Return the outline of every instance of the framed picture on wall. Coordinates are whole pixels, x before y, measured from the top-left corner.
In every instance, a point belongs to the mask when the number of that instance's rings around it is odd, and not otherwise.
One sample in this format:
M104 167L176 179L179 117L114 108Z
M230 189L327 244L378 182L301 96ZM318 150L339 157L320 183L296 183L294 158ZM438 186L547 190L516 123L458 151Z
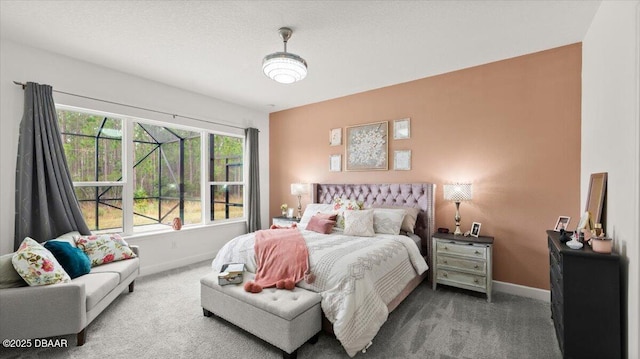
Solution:
M342 129L340 128L330 129L330 146L337 146L342 144Z
M411 168L411 150L398 150L394 151L394 170L410 170Z
M393 124L394 124L394 140L405 139L409 139L410 137L410 118L406 118L404 119L395 120Z
M335 155L331 155L330 158L329 163L329 167L330 171L335 172L340 172L341 170L341 157L340 153Z
M346 127L346 145L345 152L346 156L345 165L347 171L382 170L388 170L388 121Z

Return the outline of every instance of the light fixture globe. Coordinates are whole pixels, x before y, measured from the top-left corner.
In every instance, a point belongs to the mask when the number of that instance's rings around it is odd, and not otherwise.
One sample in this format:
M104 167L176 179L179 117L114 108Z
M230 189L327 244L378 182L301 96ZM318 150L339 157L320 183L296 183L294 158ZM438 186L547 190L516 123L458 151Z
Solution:
M293 83L301 80L305 78L307 74L307 64L304 59L297 55L287 52L287 40L291 37L292 31L291 29L284 27L278 30L281 37L284 43L284 51L270 54L264 58L262 68L265 75L270 78L280 83L287 84Z

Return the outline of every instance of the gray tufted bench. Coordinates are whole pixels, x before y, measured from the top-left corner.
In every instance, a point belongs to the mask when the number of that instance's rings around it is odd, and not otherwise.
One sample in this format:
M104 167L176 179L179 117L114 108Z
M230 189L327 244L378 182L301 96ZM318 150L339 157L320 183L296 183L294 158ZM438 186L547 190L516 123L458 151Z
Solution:
M266 288L261 293L255 294L246 292L241 284L218 286L218 273L215 271L201 278L201 303L204 315L208 317L214 314L249 332L282 350L284 358L296 358L298 348L308 341L316 343L321 328L321 320L320 294L297 287L293 291L270 288ZM244 281L253 280L255 274L244 272Z

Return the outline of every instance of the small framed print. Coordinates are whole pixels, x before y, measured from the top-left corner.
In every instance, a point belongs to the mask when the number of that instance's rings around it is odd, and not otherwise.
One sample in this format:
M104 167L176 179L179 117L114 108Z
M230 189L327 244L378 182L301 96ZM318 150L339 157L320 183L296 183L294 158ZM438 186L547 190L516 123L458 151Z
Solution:
M342 144L342 129L340 128L330 129L330 146L337 146Z
M479 237L480 230L481 226L481 223L477 222L473 222L471 228L470 235L474 237Z
M336 155L332 155L331 154L329 163L330 171L335 172L340 172L341 170L341 155L339 154Z
M293 218L294 210L294 208L289 208L287 212L287 218Z
M554 229L554 231L558 232L562 230L565 230L566 232L570 219L570 217L564 216L559 216L555 226Z
M404 119L394 120L394 124L393 122L394 128L394 140L405 139L409 139L410 137L410 121L409 117Z
M394 170L410 170L411 168L411 150L398 150L394 151Z

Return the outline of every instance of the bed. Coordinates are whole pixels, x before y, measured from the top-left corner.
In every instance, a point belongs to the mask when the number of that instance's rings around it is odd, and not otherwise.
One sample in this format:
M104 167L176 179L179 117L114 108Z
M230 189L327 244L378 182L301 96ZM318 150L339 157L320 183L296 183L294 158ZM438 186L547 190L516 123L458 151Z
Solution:
M322 297L321 305L324 317L331 323L333 333L343 346L348 355L352 356L369 345L387 318L389 313L399 305L402 300L430 274L429 256L434 223L434 195L435 185L427 183L412 183L408 184L313 184L312 204L307 206L300 224L300 229L309 250L309 266L316 279L312 284L301 280L296 286L319 293ZM355 236L348 232L347 228L335 230L328 235L305 229L310 217L319 212L327 212L346 202L362 204L365 209L373 208L374 213L392 212L397 213L402 206L407 212L411 208L419 209L416 217L413 236L408 233L401 234L377 233L373 236ZM245 263L246 271L255 272L257 267L253 245L255 237L253 232L235 238L224 245L212 263L213 270L219 270L223 263L236 262ZM351 216L355 211L350 211L344 215Z

